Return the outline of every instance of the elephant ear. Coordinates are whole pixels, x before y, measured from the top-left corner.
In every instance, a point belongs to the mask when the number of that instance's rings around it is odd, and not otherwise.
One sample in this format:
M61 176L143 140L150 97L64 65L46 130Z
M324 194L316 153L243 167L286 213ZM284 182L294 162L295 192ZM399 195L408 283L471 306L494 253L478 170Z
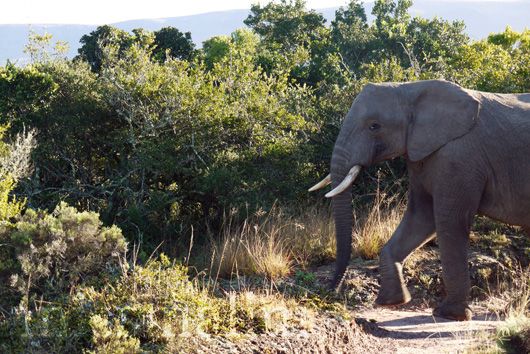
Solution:
M407 139L407 150L408 158L412 161L418 161L428 156L449 142L462 136L471 130L477 119L480 106L478 100L458 85L442 80L433 80L407 84L405 89L412 106L412 115L409 124Z

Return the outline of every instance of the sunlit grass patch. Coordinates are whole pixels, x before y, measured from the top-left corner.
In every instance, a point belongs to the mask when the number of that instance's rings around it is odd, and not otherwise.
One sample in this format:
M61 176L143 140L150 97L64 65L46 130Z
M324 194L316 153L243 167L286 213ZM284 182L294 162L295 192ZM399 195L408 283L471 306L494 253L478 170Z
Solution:
M353 253L356 255L366 259L376 259L384 245L396 229L400 222L403 214L404 206L402 202L397 202L394 197L388 195L384 192L378 190L372 203L366 210L358 210L354 215L355 218L352 238L353 248Z
M279 207L274 206L269 212L260 211L246 218L239 227L235 225L236 211L225 217L223 230L219 239L212 241L211 251L212 259L212 274L216 276L227 277L235 275L251 275L264 276L270 279L275 279L284 277L292 272L294 266L305 267L329 261L333 259L335 252L335 242L333 221L328 210L322 207L313 207L295 216L286 213Z
M276 279L287 275L291 272L292 263L286 241L283 235L283 229L285 225L280 222L279 218L272 213L265 215L260 213L245 220L241 226L235 226L233 221L234 215L228 216L220 238L212 242L212 251L213 275L224 277L242 274L264 276L271 279Z
M487 346L487 350L483 348L483 352L530 353L530 267L522 268L520 265L511 270L511 277L503 280L496 287L495 291L491 293L486 301L486 305L489 311L496 313L496 316L504 319L503 323L497 328L494 334L489 336L490 343Z
M156 351L164 349L179 350L190 345L204 335L259 333L276 331L288 325L304 328L311 326L314 315L313 311L278 293L264 289L224 292L198 278L189 278L187 267L173 263L163 255L158 260L152 260L143 266L136 266L126 273L115 283L98 290L89 287L80 289L74 298L73 305L79 318L88 320L92 333L93 345L95 349L102 348L111 352L119 350L124 346ZM120 343L119 338L124 339L124 343Z

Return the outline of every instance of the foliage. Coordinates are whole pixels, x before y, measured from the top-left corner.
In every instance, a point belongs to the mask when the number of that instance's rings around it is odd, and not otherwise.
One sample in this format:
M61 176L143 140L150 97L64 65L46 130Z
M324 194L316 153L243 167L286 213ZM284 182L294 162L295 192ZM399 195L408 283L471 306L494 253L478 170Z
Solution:
M149 262L145 267L137 266L129 273L123 275L115 286L106 288L101 291L86 288L77 296L78 306L84 304L84 309L99 315L104 319L116 318L132 336L141 340L143 350L156 350L165 346L174 347L185 345L186 338L190 335L201 333L226 333L230 331L246 332L251 331L260 332L273 330L289 321L296 322L292 316L290 305L284 300L277 297L253 293L229 294L225 297L217 297L194 281L189 281L187 268L177 264L171 264L167 257L161 256L160 260Z
M37 128L43 142L35 153L35 163L39 168L39 176L23 186L35 205L51 207L61 199L100 211L105 222L119 222L126 233L150 245L169 239L169 235L187 233L192 222L221 214L223 208L246 203L269 203L275 199L279 189L288 192L284 199L302 195L302 189L290 190L292 183L309 177L310 166L299 159L305 153L300 143L306 139L304 133L312 129L306 118L311 111L310 89L290 84L287 77L266 75L252 63L248 32L239 31L234 34L229 57L222 58L208 71L203 65L169 58L164 62L152 61L151 50L134 44L128 49L105 48L107 62L95 75L84 63L60 61L35 65L41 76L52 78L45 107L37 107L30 112L14 113L10 122L21 130L22 124ZM283 167L288 165L303 173L292 173ZM10 67L17 75L28 70ZM256 193L267 188L266 195Z
M7 127L0 126L0 226L8 224L10 220L19 215L25 205L25 199L15 197L12 193L19 181L27 176L31 171L30 154L35 146L34 136L36 132L32 131L26 133L20 134L16 136L14 142L8 143L4 142Z
M105 58L103 48L106 46L116 46L119 52L122 52L131 46L134 41L134 37L127 32L108 25L100 26L89 34L82 36L79 42L83 45L78 50L78 58L88 63L91 67L93 71L99 71Z
M244 23L260 36L261 41L257 61L262 68L269 72L289 73L297 82L315 84L317 80L318 71L317 66L321 60L320 56L326 56L325 49L329 34L329 30L325 25L325 20L323 16L313 10L306 10L304 0L282 0L278 3L271 2L264 6L257 4L251 6L251 12Z
M21 298L26 307L31 297L42 295L50 300L68 291L81 282L105 281L105 274L111 274L119 268L119 262L126 254L126 243L118 227L103 227L96 212L79 212L61 202L52 214L29 209L12 224L3 226L0 235L3 246L1 258L3 283L13 288ZM10 291L3 286L3 291Z
M452 79L467 87L493 92L528 92L530 88L530 30L519 33L515 32L508 26L504 32L490 35L487 39L475 42L461 47L458 53L453 59L449 76Z
M87 321L79 324L80 311L68 304L68 293L72 294L80 284L101 286L119 275L126 251L126 243L118 227L103 227L96 213L90 212L79 212L63 203L58 206L52 214L29 209L13 223L2 225L0 236L2 247L0 251L0 271L2 282L0 288L2 308L14 308L10 314L4 313L0 321L0 347L3 351L18 352L23 348L27 350L49 350L54 352L67 350L83 342L89 327Z
M136 353L140 352L140 344L139 340L131 336L124 328L116 318L113 322L111 325L108 320L98 315L95 315L90 318L90 326L93 332L92 342L95 350L93 351L89 351L89 353L114 353L121 354Z
M192 40L190 32L182 33L177 28L171 27L164 27L159 30L154 32L154 44L156 47L153 52L153 55L157 60L162 61L169 57L184 60L191 60L195 53L194 49L195 45Z
M21 118L32 114L33 112L46 109L49 102L58 88L51 75L40 71L36 66L27 66L23 68L18 68L13 64L9 63L4 67L0 67L0 118L3 125L9 123L15 127Z

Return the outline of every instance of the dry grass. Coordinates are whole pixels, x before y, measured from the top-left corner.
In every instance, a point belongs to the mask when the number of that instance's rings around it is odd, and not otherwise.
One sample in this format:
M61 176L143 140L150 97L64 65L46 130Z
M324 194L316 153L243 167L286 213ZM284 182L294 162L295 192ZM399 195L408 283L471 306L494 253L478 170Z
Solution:
M335 256L335 249L336 245L335 236L335 230L330 208L321 206L319 207L314 207L308 210L301 216L295 218L291 218L290 227L286 229L287 233L288 243L296 263L304 268L311 265L325 263L333 260Z
M496 312L499 316L513 317L515 318L524 317L530 317L530 267L523 268L520 266L516 266L511 272L510 279L498 283L495 292L490 292L486 305L490 311Z
M212 242L212 262L216 276L226 277L241 274L264 276L271 279L275 279L285 276L291 271L292 261L282 231L284 224L275 221L278 217L272 212L265 214L260 212L245 220L241 226L235 226L236 213L232 212L226 219L220 240Z
M335 250L335 243L333 222L330 216L329 210L315 207L307 211L301 216L297 217L285 214L281 208L274 207L268 212L260 211L245 219L241 226L236 226L237 213L233 212L225 218L225 223L220 239L212 242L212 254L213 274L222 277L228 277L241 274L265 276L270 279L274 279L283 277L290 273L295 264L302 267L306 267L312 264L319 264L333 259Z
M238 223L238 212L234 211L226 215L221 237L216 239L212 237L211 252L212 275L226 278L243 274L264 276L270 279L280 278L290 274L294 265L304 268L332 261L335 255L335 230L329 207L315 206L295 216L285 213L280 207L273 207L269 212L259 211L245 219L242 223ZM376 259L381 249L398 225L403 211L403 203L378 190L371 205L364 210L359 209L354 212L353 245L354 255L368 259Z
M401 220L404 208L404 201L397 201L394 197L390 197L384 192L378 190L375 196L373 203L365 210L359 210L354 213L355 218L352 239L354 254L365 259L376 259L381 249L396 229Z

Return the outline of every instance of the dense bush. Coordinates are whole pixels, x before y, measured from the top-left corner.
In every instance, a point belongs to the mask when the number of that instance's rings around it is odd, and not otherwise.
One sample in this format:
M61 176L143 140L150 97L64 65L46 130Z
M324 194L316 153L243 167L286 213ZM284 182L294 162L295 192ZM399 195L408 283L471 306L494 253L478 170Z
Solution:
M18 352L23 348L39 350L46 348L55 352L63 350L79 340L85 331L76 327L74 331L71 326L77 326L77 311L63 304L68 304L69 294L73 293L80 284L91 284L99 288L121 274L121 266L126 265L125 256L127 245L118 227L104 227L95 212L77 212L74 208L62 203L50 214L29 209L13 223L3 224L0 228L0 239L3 246L0 250L1 304L2 308L13 308L12 313L4 313L0 321L0 347L3 351Z

